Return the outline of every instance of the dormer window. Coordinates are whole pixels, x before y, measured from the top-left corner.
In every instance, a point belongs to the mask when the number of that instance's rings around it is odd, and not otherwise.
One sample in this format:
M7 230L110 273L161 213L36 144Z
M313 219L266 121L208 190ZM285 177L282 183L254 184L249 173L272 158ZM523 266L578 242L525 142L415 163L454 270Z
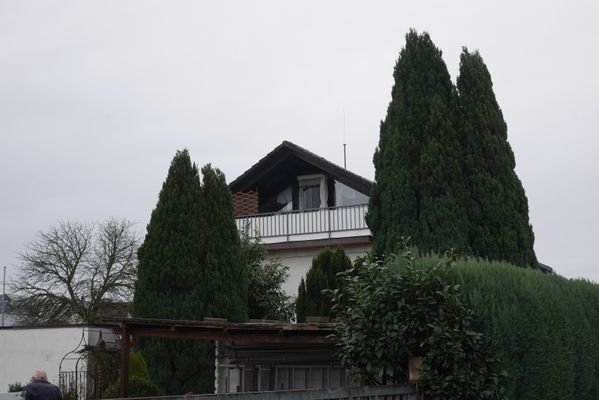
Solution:
M299 209L304 210L322 208L327 208L328 192L326 181L326 177L322 174L314 174L310 175L298 176L299 192Z

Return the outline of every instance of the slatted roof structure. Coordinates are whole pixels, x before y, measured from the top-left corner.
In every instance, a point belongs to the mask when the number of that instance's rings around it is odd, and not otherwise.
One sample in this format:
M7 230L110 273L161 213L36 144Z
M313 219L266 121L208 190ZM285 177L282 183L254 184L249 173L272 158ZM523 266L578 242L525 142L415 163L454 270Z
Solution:
M334 334L334 323L308 323L294 324L276 321L253 321L246 323L233 323L223 319L209 318L199 321L138 318L130 318L126 319L106 319L102 325L111 326L114 332L121 336L120 398L128 397L129 341L130 336L147 337L155 337L175 339L212 340L238 342L253 344L331 344L336 342Z

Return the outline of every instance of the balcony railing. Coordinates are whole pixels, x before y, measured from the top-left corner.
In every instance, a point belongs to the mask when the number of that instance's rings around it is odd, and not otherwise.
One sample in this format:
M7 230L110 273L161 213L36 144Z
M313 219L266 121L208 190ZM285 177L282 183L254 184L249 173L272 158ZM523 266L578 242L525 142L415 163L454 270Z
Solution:
M285 212L265 213L246 216L235 218L239 230L247 228L251 237L260 236L265 243L333 238L360 236L369 236L370 232L366 223L365 218L368 205L347 206Z

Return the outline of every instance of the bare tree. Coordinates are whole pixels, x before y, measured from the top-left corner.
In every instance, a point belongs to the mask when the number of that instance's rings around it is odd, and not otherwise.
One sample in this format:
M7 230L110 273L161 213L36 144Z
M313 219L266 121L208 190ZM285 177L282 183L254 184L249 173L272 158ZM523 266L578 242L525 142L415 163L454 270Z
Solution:
M128 220L112 218L100 224L92 223L65 222L51 227L46 232L40 232L35 240L26 245L26 249L21 255L22 262L18 276L12 283L12 289L16 297L16 309L19 319L23 322L38 324L71 321L90 323L97 322L103 316L110 313L110 308L131 300L137 268L137 259L136 254L139 243L139 239Z

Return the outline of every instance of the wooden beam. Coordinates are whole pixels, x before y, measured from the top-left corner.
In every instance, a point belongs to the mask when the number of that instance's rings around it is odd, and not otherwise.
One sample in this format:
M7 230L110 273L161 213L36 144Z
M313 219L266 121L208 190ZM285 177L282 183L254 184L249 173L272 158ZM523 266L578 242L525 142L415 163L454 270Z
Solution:
M140 327L129 326L130 333L136 336L142 336L168 338L175 339L211 340L236 341L250 343L287 343L291 344L298 343L307 343L311 344L328 343L335 343L335 339L329 336L319 335L310 335L294 334L290 335L280 334L249 333L217 331L209 331L185 329L180 328L174 331L169 329L160 328Z
M129 362L129 335L130 335L128 327L126 323L122 323L120 331L121 337L121 348L120 355L121 359L120 380L120 398L128 398Z

